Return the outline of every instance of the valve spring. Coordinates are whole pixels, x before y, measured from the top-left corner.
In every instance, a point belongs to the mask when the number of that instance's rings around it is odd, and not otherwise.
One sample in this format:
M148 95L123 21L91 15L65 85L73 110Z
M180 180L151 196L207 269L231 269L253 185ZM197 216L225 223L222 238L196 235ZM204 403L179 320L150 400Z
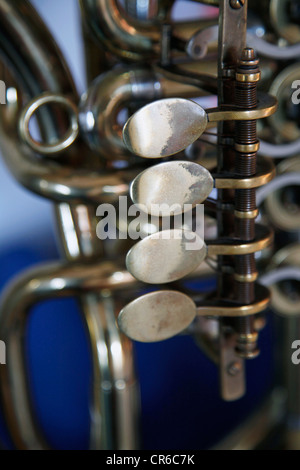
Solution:
M257 333L255 329L253 316L246 317L237 319L236 330L238 334L237 339L236 351L241 357L250 358L257 356L258 351L256 343L257 337ZM254 108L257 104L257 83L236 82L235 93L235 105L248 109ZM257 143L256 120L249 120L236 122L236 142L245 145ZM256 174L256 153L242 153L238 152L236 158L236 170L237 174L243 177L248 177ZM256 194L255 189L243 189L235 191L235 207L239 212L256 210ZM236 300L244 304L249 304L253 302L255 298L255 282L241 282L236 280L235 284ZM255 236L255 223L254 219L240 219L235 217L235 233L238 238L244 240L253 240ZM256 272L255 254L249 254L235 257L235 268L237 273L243 275L248 275ZM258 62L255 58L253 49L247 48L243 52L241 60L237 72L243 74L258 72Z
M238 121L236 124L236 142L237 142L241 144L251 144L256 142L257 140L256 121L252 120L248 120L250 121Z
M256 153L248 154L242 154L241 152L236 160L236 172L241 175L246 176L250 176L255 175L256 171Z
M256 107L257 103L257 90L256 83L237 83L235 87L235 95L236 105L245 108L252 108Z
M250 317L240 317L236 319L236 323L241 329L245 335L250 334L251 334L253 326L254 326L254 317L252 316L248 316ZM251 321L248 321L249 320Z
M235 206L238 211L248 211L255 210L256 208L256 193L254 189L239 189L241 190L236 190L235 201Z
M242 303L245 304L249 304L251 303L253 298L255 298L255 284L252 282L241 282L237 281L236 284L236 295L237 301Z
M236 272L240 274L250 274L254 272L255 272L256 268L255 259L253 254L246 254L248 255L244 255L236 256Z
M235 230L239 232L240 237L239 238L244 241L252 241L255 235L255 224L254 219L236 219L235 222Z

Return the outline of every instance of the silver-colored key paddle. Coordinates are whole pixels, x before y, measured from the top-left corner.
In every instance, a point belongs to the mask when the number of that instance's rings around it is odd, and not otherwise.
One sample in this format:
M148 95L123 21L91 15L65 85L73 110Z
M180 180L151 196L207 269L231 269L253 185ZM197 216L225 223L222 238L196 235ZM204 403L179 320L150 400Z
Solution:
M205 243L195 232L179 229L173 229L171 230L165 230L152 234L140 241L130 249L126 258L126 266L129 272L137 279L143 282L151 284L159 284L168 283L180 279L195 270L206 257L207 253L207 248Z
M175 291L164 290L150 293L142 296L136 299L123 308L118 317L118 324L121 331L131 339L142 342L152 342L161 341L170 338L186 329L196 317L197 309L193 300L185 294Z
M130 117L123 129L123 140L128 149L135 154L145 158L157 158L166 157L177 153L187 147L199 138L207 128L208 122L215 122L227 120L247 120L264 118L274 113L277 108L277 99L267 94L258 94L258 103L256 108L246 110L236 107L227 107L226 109L214 108L205 110L195 102L181 98L169 98L155 101L143 107Z
M174 161L160 164L150 167L138 175L133 181L130 188L130 194L132 201L136 204L141 204L143 209L148 213L154 216L169 216L171 207L174 215L179 214L194 207L204 201L209 195L213 188L213 179L209 171L197 163L182 161Z

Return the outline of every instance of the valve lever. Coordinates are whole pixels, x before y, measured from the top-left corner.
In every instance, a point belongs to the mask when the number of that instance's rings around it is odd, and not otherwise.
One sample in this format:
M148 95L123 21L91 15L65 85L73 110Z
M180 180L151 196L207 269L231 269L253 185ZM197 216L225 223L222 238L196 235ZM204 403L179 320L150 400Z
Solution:
M273 114L277 108L277 99L267 94L260 94L256 109L246 109L236 106L228 106L223 109L219 108L204 109L198 104L190 100L179 98L168 98L155 101L141 108L128 119L123 129L123 139L126 146L132 153L145 158L160 158L170 156L183 150L197 140L207 128L208 122L260 119Z

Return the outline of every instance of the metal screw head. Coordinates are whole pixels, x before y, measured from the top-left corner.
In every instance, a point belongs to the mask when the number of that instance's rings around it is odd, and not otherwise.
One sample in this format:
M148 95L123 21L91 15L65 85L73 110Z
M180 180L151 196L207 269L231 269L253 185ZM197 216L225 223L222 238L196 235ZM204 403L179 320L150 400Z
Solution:
M242 368L242 366L241 362L239 362L235 361L237 362L232 362L227 368L227 373L232 376L236 376L237 375L241 372Z
M253 49L254 48L246 47L248 48L244 48L242 52L242 57L241 57L243 61L248 60L246 61L251 61L255 59L255 53Z
M244 6L245 0L230 0L230 6L234 9L239 9Z

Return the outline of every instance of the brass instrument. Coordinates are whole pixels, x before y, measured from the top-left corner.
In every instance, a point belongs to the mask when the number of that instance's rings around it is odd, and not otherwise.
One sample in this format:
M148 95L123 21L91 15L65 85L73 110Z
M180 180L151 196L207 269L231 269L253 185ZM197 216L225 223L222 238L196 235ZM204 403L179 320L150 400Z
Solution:
M57 232L62 250L62 259L27 269L7 285L0 302L0 344L5 346L6 362L0 360L0 402L9 435L16 449L53 449L45 430L37 418L28 363L28 325L35 306L46 300L75 297L88 343L91 363L89 449L142 449L140 383L136 370L135 341L149 343L164 341L178 335L192 337L199 351L217 367L221 400L236 403L247 391L246 370L248 361L261 362L260 337L269 321L274 322L273 363L276 370L267 393L236 429L228 428L225 438L216 433L213 449L300 448L299 373L292 360L293 344L299 334L300 228L299 208L300 154L299 114L291 96L295 81L299 79L299 26L293 1L205 0L201 1L163 0L79 0L87 88L80 97L65 59L49 30L29 0L0 0L0 24L1 78L14 97L0 105L0 152L10 172L23 187L53 203ZM188 7L203 7L191 21L174 18L173 11L182 2ZM110 212L118 216L114 235L103 225ZM130 202L141 208L140 221L133 223L134 211L124 218ZM199 286L209 278L215 286L203 292Z

